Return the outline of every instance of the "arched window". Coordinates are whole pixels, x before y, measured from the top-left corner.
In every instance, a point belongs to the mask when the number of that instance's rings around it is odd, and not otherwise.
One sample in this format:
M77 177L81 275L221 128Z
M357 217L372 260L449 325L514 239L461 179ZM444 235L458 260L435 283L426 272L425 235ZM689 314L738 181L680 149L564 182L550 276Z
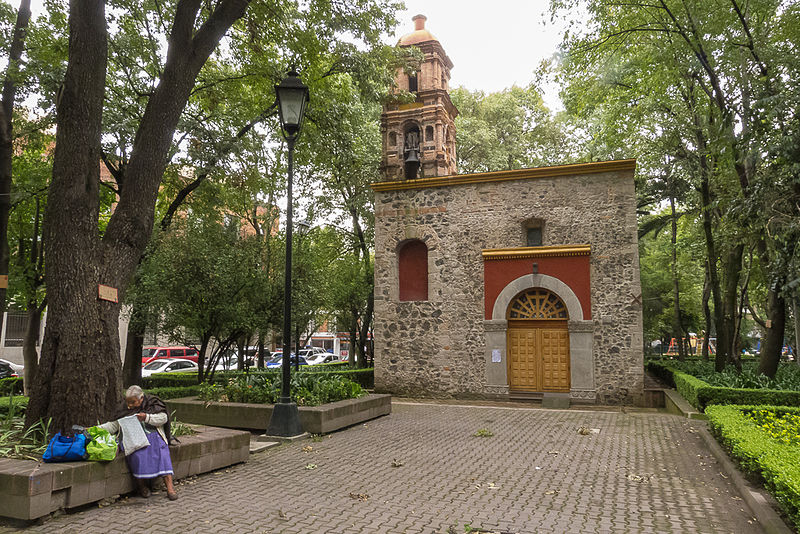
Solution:
M408 79L409 87L409 92L416 93L418 90L418 85L417 74L415 73L410 75L409 75Z
M423 301L428 300L428 252L426 244L419 240L411 240L401 246L398 252L399 301Z
M434 131L433 126L429 125L425 127L425 141L433 141L434 135Z
M390 132L389 134L388 141L388 145L391 146L395 146L397 143L397 136L396 132Z

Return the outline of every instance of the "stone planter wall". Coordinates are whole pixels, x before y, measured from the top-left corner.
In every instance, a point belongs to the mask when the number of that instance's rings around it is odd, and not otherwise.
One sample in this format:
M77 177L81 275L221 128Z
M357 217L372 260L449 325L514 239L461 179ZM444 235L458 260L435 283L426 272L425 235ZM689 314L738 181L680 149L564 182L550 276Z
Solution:
M232 428L265 431L272 413L272 405L220 402L207 403L192 397L166 400L170 410L174 410L176 419L185 422ZM299 407L300 416L304 431L312 433L328 433L384 415L391 414L391 395L372 394L361 398L344 400L315 407Z
M128 493L134 490L134 483L123 455L119 455L112 462L88 462L43 463L31 460L0 458L0 516L26 520L33 520L60 509L72 508L116 495ZM220 428L200 427L197 435L180 437L180 443L170 448L175 480L247 461L249 455L250 433Z

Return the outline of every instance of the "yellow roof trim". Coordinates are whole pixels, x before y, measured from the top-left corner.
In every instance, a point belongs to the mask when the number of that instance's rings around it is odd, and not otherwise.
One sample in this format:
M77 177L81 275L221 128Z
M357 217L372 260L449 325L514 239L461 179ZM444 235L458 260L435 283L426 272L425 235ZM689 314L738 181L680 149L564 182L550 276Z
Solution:
M635 159L573 164L503 171L469 174L461 174L446 176L387 182L376 182L371 185L372 189L377 192L427 188L484 183L575 175L593 174L609 172L634 171L637 163Z
M589 256L591 252L591 246L588 244L581 244L577 245L567 245L524 247L520 247L500 249L483 249L482 254L484 261L545 257Z

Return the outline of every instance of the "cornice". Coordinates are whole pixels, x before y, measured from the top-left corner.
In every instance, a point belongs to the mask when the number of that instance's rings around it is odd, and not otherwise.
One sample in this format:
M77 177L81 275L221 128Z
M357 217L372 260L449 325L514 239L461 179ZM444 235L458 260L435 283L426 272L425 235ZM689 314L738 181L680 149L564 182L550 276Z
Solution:
M483 173L454 175L387 182L378 182L371 184L372 189L377 192L428 188L485 183L576 175L596 174L610 172L634 172L636 165L636 159L619 160L565 165Z
M500 249L483 249L482 254L484 261L519 259L543 257L589 256L591 252L591 246L588 244L581 244L577 245L538 246L534 247L520 247Z

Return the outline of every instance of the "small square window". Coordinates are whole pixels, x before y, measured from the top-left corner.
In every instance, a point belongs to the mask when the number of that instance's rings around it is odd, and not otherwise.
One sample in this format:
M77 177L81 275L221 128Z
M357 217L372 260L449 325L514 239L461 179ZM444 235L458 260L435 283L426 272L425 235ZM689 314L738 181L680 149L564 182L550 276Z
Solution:
M527 246L542 246L542 227L533 227L527 229Z

